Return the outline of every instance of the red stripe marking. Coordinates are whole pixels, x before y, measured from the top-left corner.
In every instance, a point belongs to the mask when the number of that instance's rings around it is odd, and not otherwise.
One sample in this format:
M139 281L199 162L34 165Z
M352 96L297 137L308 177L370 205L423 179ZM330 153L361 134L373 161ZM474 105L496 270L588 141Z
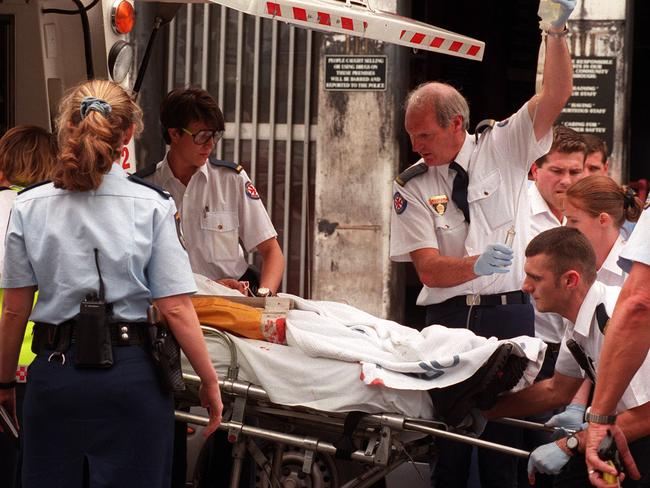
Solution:
M449 48L450 52L451 51L457 52L462 47L463 43L458 41L454 41Z
M444 42L444 38L438 37L436 37L431 41L430 46L432 47L439 48L442 44Z
M341 20L341 24L343 29L350 30L354 30L354 24L353 19L344 17L342 17Z
M293 14L295 19L303 21L307 21L307 13L305 9L297 7L293 7Z
M480 50L480 46L472 45L468 50L467 54L471 56L475 56Z
M405 30L402 30L400 34L400 39L402 39L402 38L406 32Z
M280 16L282 16L281 11L280 5L277 3L271 2L267 2L267 11L269 15Z
M321 25L325 25L330 26L331 24L331 19L329 14L327 13L322 12L318 12L318 16L319 22Z
M425 37L425 35L420 33L415 33L412 37L410 41L411 43L420 44L423 40Z
M366 30L368 26L368 23L365 21L363 21L363 26L365 31Z

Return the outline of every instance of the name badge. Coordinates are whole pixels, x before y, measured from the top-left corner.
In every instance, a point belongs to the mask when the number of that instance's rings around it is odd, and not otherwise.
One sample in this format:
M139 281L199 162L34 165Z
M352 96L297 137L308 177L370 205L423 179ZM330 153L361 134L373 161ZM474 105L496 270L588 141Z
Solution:
M447 195L437 195L429 198L428 201L430 205L431 205L438 215L442 216L446 211L447 205L449 201Z

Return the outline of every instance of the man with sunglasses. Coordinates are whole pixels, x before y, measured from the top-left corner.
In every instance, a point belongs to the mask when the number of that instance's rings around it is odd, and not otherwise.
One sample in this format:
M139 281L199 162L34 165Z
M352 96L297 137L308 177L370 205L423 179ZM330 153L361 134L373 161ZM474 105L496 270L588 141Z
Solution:
M224 134L225 126L223 114L212 96L202 88L177 88L166 95L161 106L160 118L165 142L170 146L162 162L136 173L169 191L174 199L181 216L180 222L192 268L194 272L228 285L234 280L250 283L251 291L262 296L275 293L278 289L284 269L284 258L276 237L277 233L252 182L239 164L217 160L210 156L215 146ZM256 249L262 257L261 276L249 268L240 241L249 253Z
M241 282L248 282L252 292L264 297L277 292L284 270L284 257L276 238L277 234L258 193L241 165L211 158L212 151L225 132L224 117L214 98L205 90L195 87L175 89L168 93L161 104L160 118L163 137L169 148L164 160L135 173L170 192L179 211L181 228L193 272L242 291ZM185 487L186 459L186 424L176 422L172 488ZM226 481L231 454L224 434L213 435L212 456L220 460L220 476ZM262 258L261 276L248 266L240 241L250 253L256 248Z

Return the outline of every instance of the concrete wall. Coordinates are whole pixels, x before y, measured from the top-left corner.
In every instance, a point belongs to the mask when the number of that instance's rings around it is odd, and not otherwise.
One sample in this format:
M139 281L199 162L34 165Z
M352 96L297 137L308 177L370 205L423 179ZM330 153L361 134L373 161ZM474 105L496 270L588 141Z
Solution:
M390 221L392 200L391 185L399 167L400 156L397 135L402 129L400 106L403 97L405 80L400 67L400 59L408 49L377 42L343 36L328 36L322 46L320 73L320 86L324 87L324 58L326 54L387 54L387 90L382 92L360 91L319 91L319 104L315 214L316 224L313 255L312 298L344 301L373 314L384 317L394 317L393 305L401 302L393 293L400 293L403 287L388 257ZM396 1L382 1L379 6L382 10L396 12Z

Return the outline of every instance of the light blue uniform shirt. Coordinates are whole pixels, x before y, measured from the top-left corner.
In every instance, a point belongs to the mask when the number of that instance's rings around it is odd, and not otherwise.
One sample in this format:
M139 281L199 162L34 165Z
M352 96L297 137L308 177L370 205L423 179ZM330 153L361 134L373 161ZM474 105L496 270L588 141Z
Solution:
M113 304L113 317L122 321L142 321L146 319L146 310L152 299L195 292L196 288L187 254L179 242L174 219L176 209L173 199L166 199L153 189L127 180L127 175L116 163L95 191L79 192L57 189L50 183L30 190L16 197L7 231L5 260L1 286L6 289L38 285L39 298L30 317L34 321L58 324L72 318L79 313L79 304L87 294L99 291L99 279L95 263L94 248L99 250L99 265L104 283L106 301Z

